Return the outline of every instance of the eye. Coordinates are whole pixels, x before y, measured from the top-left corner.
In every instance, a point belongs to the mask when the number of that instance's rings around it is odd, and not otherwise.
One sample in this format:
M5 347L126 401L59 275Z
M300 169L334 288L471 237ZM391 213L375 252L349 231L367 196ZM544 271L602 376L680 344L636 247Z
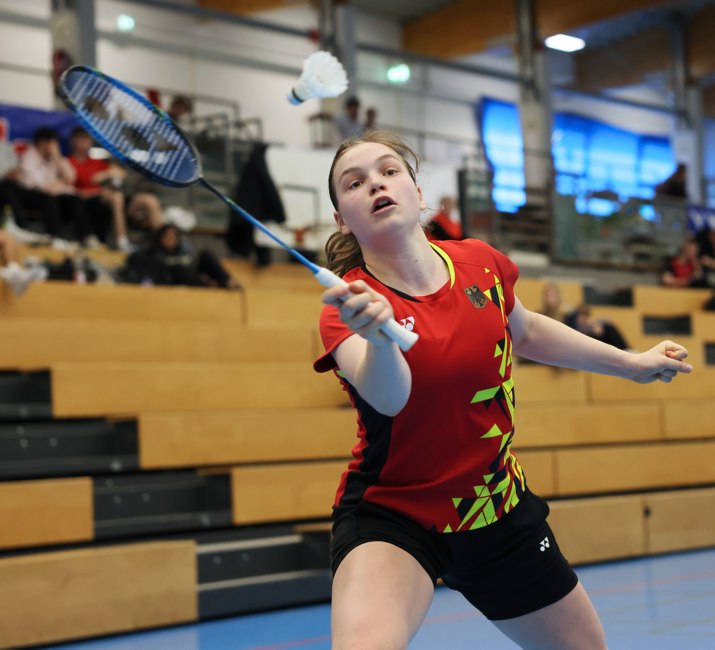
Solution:
M400 172L399 171L397 168L391 168L393 167L386 169L384 173L388 176L392 176Z
M352 181L348 184L347 189L354 189L360 186L361 182L361 180L357 179Z

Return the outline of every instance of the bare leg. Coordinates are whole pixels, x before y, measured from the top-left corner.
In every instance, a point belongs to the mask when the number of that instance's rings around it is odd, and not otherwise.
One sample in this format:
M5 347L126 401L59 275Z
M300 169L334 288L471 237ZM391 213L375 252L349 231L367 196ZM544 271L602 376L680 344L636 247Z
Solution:
M13 262L20 264L20 254L19 247L15 238L6 231L0 229L0 265L5 266Z
M526 615L511 619L494 621L495 625L507 636L525 650L607 650L605 634L597 614L583 586L579 582L576 587L565 597L553 604Z
M404 650L422 623L433 597L434 589L431 579L419 563L410 555L401 549L388 543L376 541L363 544L352 550L341 563L334 578L332 594L332 650Z
M116 240L127 237L127 232L126 219L124 207L124 198L121 192L117 190L108 190L103 194L103 198L112 208L113 223Z

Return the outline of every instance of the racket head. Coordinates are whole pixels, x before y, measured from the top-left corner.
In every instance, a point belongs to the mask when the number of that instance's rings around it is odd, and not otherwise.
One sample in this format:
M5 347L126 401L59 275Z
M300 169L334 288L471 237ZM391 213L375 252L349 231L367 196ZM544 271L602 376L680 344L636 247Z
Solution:
M120 162L158 183L172 187L186 187L198 181L202 175L200 158L195 146L166 113L124 83L89 66L75 65L66 70L60 79L59 88L60 96L88 132Z

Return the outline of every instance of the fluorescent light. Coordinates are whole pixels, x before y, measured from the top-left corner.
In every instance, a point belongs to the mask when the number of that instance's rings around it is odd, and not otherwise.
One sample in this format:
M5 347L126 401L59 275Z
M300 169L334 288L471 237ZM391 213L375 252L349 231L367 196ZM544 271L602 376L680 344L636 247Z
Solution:
M406 64L402 63L397 65L391 66L387 71L387 79L392 83L406 83L410 78L410 67Z
M572 52L580 50L585 47L585 41L582 39L563 34L557 34L546 38L545 43L546 46L552 49L568 52Z

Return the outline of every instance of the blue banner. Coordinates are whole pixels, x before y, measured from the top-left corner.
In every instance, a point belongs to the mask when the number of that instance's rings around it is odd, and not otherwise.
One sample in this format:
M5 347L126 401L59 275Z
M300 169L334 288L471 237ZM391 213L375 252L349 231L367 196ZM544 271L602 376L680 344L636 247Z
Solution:
M67 111L51 111L4 104L0 104L0 120L4 120L7 131L4 138L16 144L23 142L31 142L34 132L41 127L50 127L56 129L60 135L63 150L66 154L67 142L70 132L78 125L78 121L73 114Z

